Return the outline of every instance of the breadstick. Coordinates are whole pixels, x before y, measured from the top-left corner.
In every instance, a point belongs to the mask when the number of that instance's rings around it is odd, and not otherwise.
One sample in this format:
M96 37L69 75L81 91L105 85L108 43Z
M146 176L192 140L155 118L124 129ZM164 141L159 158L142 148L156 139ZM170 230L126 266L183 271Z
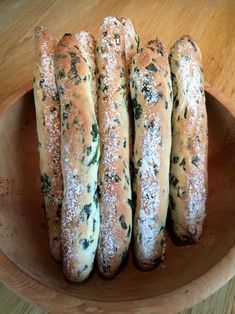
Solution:
M129 80L130 68L131 60L136 53L137 53L139 45L139 38L137 33L136 32L130 19L126 17L122 17L120 20L121 24L122 23L124 31L124 48L125 52L126 68L126 76L129 86Z
M41 178L41 190L44 196L46 217L47 217L50 247L53 258L57 261L61 261L61 234L60 223L62 200L63 190L60 157L60 141L61 135L60 120L60 107L54 73L54 52L58 39L45 28L39 26L35 28L35 54L34 81L33 85L36 113L37 131L39 143L40 166Z
M171 161L171 183L170 187L171 203L171 214L175 234L180 240L188 242L197 242L201 234L205 215L207 192L207 152L208 148L207 125L207 114L205 105L204 84L203 74L201 66L201 54L199 48L190 36L183 36L174 45L170 51L170 63L172 75L174 99L172 122L173 131Z
M138 35L135 30L131 21L131 20L126 17L122 17L120 20L121 24L122 22L124 33L124 44L125 58L126 78L128 103L129 123L129 139L130 161L130 172L131 178L133 175L133 149L134 129L134 125L133 120L134 122L132 103L131 105L130 86L129 82L130 80L130 70L131 60L136 53L137 53L139 45L139 39Z
M91 83L92 93L94 101L95 111L97 116L97 98L96 69L96 57L95 53L96 45L95 39L87 32L82 31L76 34L76 35L78 42L79 40L80 45L78 48L81 54L86 60L90 68L89 69L91 73Z
M58 44L55 52L56 76L61 105L62 125L61 150L61 157L64 187L64 195L61 220L62 238L63 260L63 269L65 277L71 281L80 282L86 279L92 270L98 241L99 227L99 210L98 201L97 178L99 158L99 139L98 128L95 113L94 95L92 81L93 65L90 61L90 50L85 47L95 47L95 40L90 34L82 32L75 35L65 34Z
M131 94L134 111L135 125L134 157L135 177L134 188L137 198L134 219L134 250L136 259L140 267L145 270L154 268L164 257L165 248L164 239L164 233L168 206L169 188L169 172L171 141L172 89L168 56L165 47L157 40L152 40L132 59L131 70Z
M129 124L125 62L124 41L123 26L115 17L106 17L100 28L100 36L97 42L98 95L99 95L98 107L98 111L100 131L101 149L101 158L99 172L100 198L101 227L97 255L98 266L101 274L109 279L114 276L127 255L131 237L132 225L131 192L129 165Z

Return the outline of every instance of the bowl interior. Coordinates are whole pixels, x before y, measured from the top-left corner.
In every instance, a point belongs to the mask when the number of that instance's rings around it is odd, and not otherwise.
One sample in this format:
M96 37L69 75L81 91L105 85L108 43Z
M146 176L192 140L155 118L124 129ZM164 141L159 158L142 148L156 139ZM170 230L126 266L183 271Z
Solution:
M72 284L65 281L62 274L61 266L55 263L50 256L48 244L46 226L44 218L43 201L40 191L39 180L39 164L33 95L31 90L10 107L6 113L0 117L0 244L0 248L16 265L30 276L47 286L64 293L84 299L113 302L143 299L160 295L181 287L207 272L215 264L225 256L228 251L235 243L235 174L235 120L228 110L210 94L206 95L209 126L209 193L207 209L207 215L201 240L197 245L176 246L168 235L167 240L167 248L165 262L152 272L142 272L136 269L130 256L127 264L117 277L110 281L105 280L100 277L96 269L88 280L81 284Z

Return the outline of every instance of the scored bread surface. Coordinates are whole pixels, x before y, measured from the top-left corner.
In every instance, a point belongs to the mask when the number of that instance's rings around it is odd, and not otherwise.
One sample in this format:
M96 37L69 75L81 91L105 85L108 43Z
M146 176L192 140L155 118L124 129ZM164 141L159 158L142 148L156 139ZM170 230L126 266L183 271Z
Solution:
M79 282L85 280L89 275L92 270L98 241L100 217L99 216L99 211L97 181L98 165L100 152L98 127L95 112L95 93L93 81L95 50L95 39L85 31L74 35L65 34L58 44L55 52L56 76L61 105L62 132L61 137L61 157L64 186L64 195L61 220L62 238L63 260L63 270L66 278L72 281Z
M100 131L101 151L101 156L99 172L100 202L101 224L97 256L98 265L100 273L105 277L110 278L114 276L127 255L131 237L132 227L131 188L129 168L129 124L128 107L126 75L124 34L123 27L120 21L113 17L106 17L100 28L100 34L97 43L97 47L96 56L97 60L98 104L98 114Z
M33 85L35 102L37 131L39 144L39 148L41 180L41 190L44 196L45 206L51 254L56 261L61 261L61 231L60 224L63 190L61 166L61 153L60 149L61 129L60 106L55 79L54 68L54 51L58 41L54 35L45 28L39 26L35 28L35 38L34 36L35 48L34 77Z
M141 269L150 269L156 266L164 257L165 246L164 241L164 233L168 206L169 188L169 172L171 141L172 87L168 59L168 55L164 46L157 40L151 41L133 57L131 67L130 82L132 103L134 111L135 127L134 156L134 191L136 194L136 203L134 219L134 249L135 257Z
M175 234L180 240L188 242L197 242L201 234L205 215L207 192L207 153L208 147L207 124L207 114L205 104L204 83L201 60L201 54L199 48L190 36L183 36L171 48L169 57L172 75L174 98L172 121L173 134L172 143L170 180L171 214Z

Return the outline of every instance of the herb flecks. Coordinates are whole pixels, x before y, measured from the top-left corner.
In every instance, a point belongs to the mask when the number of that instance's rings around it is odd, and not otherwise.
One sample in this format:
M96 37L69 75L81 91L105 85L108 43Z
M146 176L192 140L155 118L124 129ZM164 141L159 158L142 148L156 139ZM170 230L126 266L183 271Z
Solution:
M91 206L92 204L91 203L89 204L84 205L83 209L87 216L87 221L89 219L91 212Z
M179 101L178 98L177 98L174 103L176 109L179 105Z
M178 187L177 190L177 197L181 197L180 198L185 194L185 190L181 187Z
M179 165L183 168L184 171L186 171L185 164L186 166L186 163L185 158L183 158Z
M126 137L124 137L123 146L125 149L126 147Z
M57 79L61 79L65 77L65 73L64 69L60 69L62 70L59 70L57 77Z
M92 150L92 148L93 147L89 146L87 148L87 156L89 156Z
M89 183L87 186L87 192L90 193L91 191L91 185Z
M92 158L88 164L88 166L92 166L91 165L96 163L97 161L98 163L98 159L99 147L97 146L95 153Z
M89 241L86 239L81 239L79 242L81 243L84 250L86 250L89 246Z
M187 112L188 108L186 106L184 113L184 117L186 120L187 116Z
M49 192L50 194L51 188L51 183L47 174L45 172L43 176L42 174L40 178L41 184L41 189L42 193L46 196L48 196Z
M150 71L157 72L158 70L156 66L155 67L154 63L151 63L145 68Z
M92 129L91 133L92 137L92 141L95 142L97 140L98 136L98 128L96 123L95 123L93 124L92 125Z
M188 42L190 42L193 47L195 52L197 51L197 48L192 38L190 37L188 37Z
M171 184L176 187L176 186L179 182L179 180L173 175L172 174L170 181Z
M197 167L198 167L198 163L200 159L198 156L193 156L192 159L192 164Z
M173 158L173 162L174 164L178 163L179 159L179 157L175 156Z
M72 103L71 102L66 104L65 103L63 110L64 108L63 113L63 120L66 120L68 117L68 112L71 107L72 107Z
M125 216L123 215L122 214L119 218L120 226L121 224L122 229L127 230L127 225L125 220Z
M105 182L112 181L118 182L122 180L121 179L117 174L109 173L111 172L106 172L104 178Z
M98 184L95 191L95 192L93 196L93 200L97 208L99 199L100 195L100 192Z
M135 120L137 120L141 117L142 111L141 105L139 104L138 103L136 98L134 98L133 100L132 98L132 103L134 111L134 116Z
M120 38L119 34L115 34L114 37L115 41L117 45L120 45Z
M88 268L88 265L85 265L83 269L77 271L77 274L78 276Z

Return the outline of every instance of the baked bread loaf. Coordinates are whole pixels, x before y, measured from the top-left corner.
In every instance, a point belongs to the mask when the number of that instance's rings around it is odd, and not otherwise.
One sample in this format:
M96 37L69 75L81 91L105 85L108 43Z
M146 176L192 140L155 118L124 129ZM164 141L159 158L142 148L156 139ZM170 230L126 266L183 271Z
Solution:
M124 44L125 58L126 72L126 76L129 86L129 80L130 68L131 60L136 53L137 53L139 45L139 38L130 19L126 17L122 17L120 20L123 26L124 36Z
M159 40L152 40L132 58L130 81L132 102L134 110L135 128L134 155L134 168L135 174L133 187L136 194L136 205L133 225L134 231L134 249L135 257L141 269L146 270L154 268L164 257L165 248L164 239L164 232L168 207L169 189L169 174L171 139L172 88L167 52L165 48Z
M100 34L97 43L97 50L96 54L97 60L98 104L98 112L100 132L101 154L99 173L100 201L100 211L101 217L100 234L97 255L98 266L100 272L104 277L109 278L114 276L127 255L131 237L132 227L131 190L129 167L129 123L127 93L125 58L125 48L123 27L120 21L113 17L108 17L104 19L100 29Z
M171 205L171 214L175 234L180 240L188 242L197 242L201 234L205 215L207 192L207 153L208 147L207 114L205 104L204 83L201 60L201 54L199 48L190 36L183 36L171 48L169 57L172 75L174 98L172 121L172 126L173 130L172 141L170 185Z
M80 44L81 45L77 48L79 49L81 54L86 60L88 64L90 72L91 78L91 86L94 103L96 115L97 115L97 93L96 72L96 56L95 52L96 44L95 40L93 36L87 32L83 31L81 31L75 35Z
M40 167L41 175L41 190L44 196L46 217L47 218L48 230L51 254L56 261L61 261L61 235L60 222L63 192L61 166L60 160L61 154L60 148L61 130L60 106L55 79L54 68L54 51L57 44L57 38L45 28L39 26L35 28L35 38L34 36L35 46L34 79L33 84L36 114L37 131L39 144Z
M69 34L65 34L59 42L55 52L56 76L61 105L62 132L61 137L61 157L64 186L64 194L61 220L62 238L63 260L63 269L65 277L71 281L80 282L86 279L92 270L98 241L100 219L99 214L97 179L98 167L100 151L99 146L99 138L98 127L95 112L94 94L92 77L94 72L94 64L90 61L95 54L95 40L90 34L83 32L73 35Z
M128 103L129 123L129 139L130 161L130 174L132 179L133 173L133 151L134 131L134 119L130 93L130 69L131 61L133 57L137 52L139 47L139 39L138 35L135 30L131 21L131 20L126 17L122 17L120 20L123 26L124 34L124 43L125 59L126 79Z

